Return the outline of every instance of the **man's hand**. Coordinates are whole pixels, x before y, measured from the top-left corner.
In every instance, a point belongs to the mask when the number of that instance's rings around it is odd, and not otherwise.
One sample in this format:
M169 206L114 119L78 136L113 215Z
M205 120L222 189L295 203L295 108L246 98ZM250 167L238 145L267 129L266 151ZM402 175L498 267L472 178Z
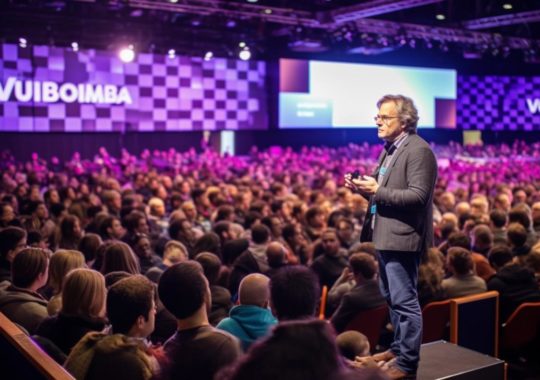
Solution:
M353 179L349 173L345 177L345 187L349 188L354 192L358 192L363 194L367 196L370 196L376 193L379 187L379 186L375 178L368 176L363 176L360 178Z

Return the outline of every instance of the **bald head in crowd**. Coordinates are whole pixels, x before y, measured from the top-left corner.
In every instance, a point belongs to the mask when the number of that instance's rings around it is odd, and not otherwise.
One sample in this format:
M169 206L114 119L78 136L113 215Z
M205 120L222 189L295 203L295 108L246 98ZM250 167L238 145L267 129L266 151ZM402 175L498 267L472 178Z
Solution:
M284 246L279 242L274 241L269 244L266 249L266 254L268 263L271 268L279 267L286 263L286 252Z
M241 305L251 305L266 308L268 305L270 294L269 282L270 280L267 276L257 273L253 273L243 278L239 287L239 301Z

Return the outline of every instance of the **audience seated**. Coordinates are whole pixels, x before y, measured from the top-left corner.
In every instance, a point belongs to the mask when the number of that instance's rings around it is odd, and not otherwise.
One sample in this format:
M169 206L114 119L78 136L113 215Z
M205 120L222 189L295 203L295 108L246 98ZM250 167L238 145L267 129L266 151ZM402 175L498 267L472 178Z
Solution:
M216 328L229 332L240 340L245 351L258 339L266 335L271 327L277 323L277 319L272 314L269 308L270 291L269 286L270 279L262 274L255 273L245 276L239 285L239 305L235 306L231 309L229 317L220 321Z
M499 245L492 248L489 253L489 260L491 264L498 272L487 282L487 290L494 290L499 292L499 322L504 323L512 313L520 305L525 302L540 302L540 291L536 280L532 271L514 261L510 248L505 245Z
M474 264L471 256L471 252L461 247L453 247L448 250L447 257L447 263L448 269L452 275L442 281L442 287L450 299L453 298L476 294L487 291L486 282L482 279L474 274Z
M84 268L77 268L70 271L64 282L62 290L62 306L58 314L44 320L35 333L50 340L67 355L68 355L75 344L87 333L93 331L102 331L106 325L105 310L106 290L104 276L96 271Z
M344 295L338 307L332 316L331 321L337 332L342 332L350 321L360 312L386 305L386 301L380 291L379 285L377 280L378 268L376 261L372 256L366 253L356 253L350 257L349 262L356 284L349 292Z
M0 283L0 311L4 314L13 322L24 328L28 333L32 334L36 332L38 326L47 316L47 300L41 296L37 291L47 283L48 275L49 255L47 251L37 248L25 248L16 254L12 261L11 270L11 284L8 280Z
M85 335L72 350L64 366L75 378L88 380L97 379L136 379L147 380L159 374L159 365L156 355L160 355L159 351L154 349L147 343L146 339L154 329L156 309L155 300L155 288L149 280L139 274L120 280L110 287L107 296L107 314L111 327L111 334L92 332Z
M290 266L280 269L272 278L270 284L270 303L273 314L277 317L279 321L314 318L321 290L316 275L309 269L302 266Z
M217 380L273 380L277 379L290 380L299 379L326 380L343 369L343 364L335 342L335 337L331 328L326 322L317 320L308 321L292 321L279 324L268 337L253 346L249 352L232 366L223 371L217 376Z
M271 278L271 308L279 320L313 318L320 295L320 284L330 285L327 309L331 312L356 283L347 268L347 258L358 252L367 252L367 248L357 242L367 205L363 197L342 187L344 174L358 169L362 172L372 172L382 148L378 145L350 145L342 148L308 147L296 152L288 148L252 151L248 156L222 156L208 148L203 151L143 151L139 157L123 150L121 157L114 157L102 148L94 159L84 160L77 153L71 161L33 159L25 164L4 153L0 164L0 280L11 280L12 264L24 246L80 249L88 266L104 271L108 279L117 271L127 271L128 275L146 274L157 283L161 274L201 252L210 252L222 259L215 283L202 260L214 300L205 303L230 307L230 295L214 291L219 284L236 294L242 278L252 273L263 273ZM511 145L462 146L454 143L434 147L437 157L446 162L439 169L434 212L436 240L449 263L456 260L449 247L469 250L478 277L501 287L501 317L509 313L502 293L526 295L531 289L520 283L508 282L507 270L522 273L527 266L540 278L536 231L540 229L540 191L536 181L540 174L536 160L540 144L517 142ZM419 268L419 294L422 304L459 293L444 294L444 290L474 285L477 292L484 289L472 272L447 278L442 287L440 255L432 251ZM62 277L72 267L56 270L64 254L57 250L51 262L50 287L22 292L38 308L46 304L48 295L54 298L48 303L58 309L63 292L58 293ZM176 331L178 317L173 316L157 298L156 328L150 337L153 342L164 342ZM213 367L214 371L238 357L235 339L202 323L198 308L193 311L204 336L220 337L235 353ZM514 258L500 265L495 254L491 261L498 271L497 275L485 255L497 244L509 244ZM327 228L336 228L330 239L336 238L340 259L333 260L333 245L320 237ZM84 321L104 318L104 313L80 312ZM224 311L217 319L211 310L207 316L213 324L226 315ZM188 340L184 324L175 337ZM318 283L316 276L308 269L311 265L323 279ZM457 273L459 258L450 270ZM505 159L519 154L520 160ZM154 258L163 255L163 263ZM349 252L339 251L347 246Z
M158 285L159 297L167 309L178 319L178 331L165 343L164 348L169 364L163 368L163 379L212 380L214 376L221 368L234 362L241 355L241 347L239 341L230 334L214 328L209 325L207 311L211 305L210 289L200 264L192 261L187 261L175 265L167 269L161 277Z
M203 269L204 274L208 281L210 287L212 304L208 315L209 321L212 326L216 326L220 321L228 316L232 306L231 295L229 290L217 284L221 268L222 268L221 261L217 255L209 252L201 252L195 257L195 261L199 262Z
M26 231L18 227L10 227L12 226L0 230L0 282L5 281L11 281L11 264L16 255L27 246L27 235Z
M330 289L334 283L342 273L343 269L348 266L347 257L347 251L341 247L336 230L330 227L321 233L321 251L319 256L315 258L311 266L312 270L318 275L320 284L321 287L326 285Z
M47 310L50 316L57 315L62 306L62 290L64 281L67 275L72 269L81 268L85 266L85 258L81 252L74 250L60 249L55 252L50 259L49 268L48 287L50 290L50 297L47 306Z
M371 351L369 341L365 335L360 332L353 330L343 332L336 337L336 343L340 352L342 356L346 358L347 360L354 361L356 357L364 357L369 356Z

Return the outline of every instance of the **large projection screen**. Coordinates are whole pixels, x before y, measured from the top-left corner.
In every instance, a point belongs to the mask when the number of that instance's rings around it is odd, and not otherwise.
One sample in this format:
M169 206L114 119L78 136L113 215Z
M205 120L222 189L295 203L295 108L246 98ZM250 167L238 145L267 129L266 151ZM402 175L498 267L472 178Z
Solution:
M456 111L457 75L455 70L418 67L395 66L282 59L280 61L279 128L365 128L374 126L373 116L377 113L376 103L384 94L401 94L411 97L418 108L420 117L418 128L456 128Z

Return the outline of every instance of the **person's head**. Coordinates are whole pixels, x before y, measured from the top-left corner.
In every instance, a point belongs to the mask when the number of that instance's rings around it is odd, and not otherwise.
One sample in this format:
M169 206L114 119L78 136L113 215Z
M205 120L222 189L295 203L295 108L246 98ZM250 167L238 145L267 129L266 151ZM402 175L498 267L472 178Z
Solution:
M222 205L218 207L216 215L215 222L224 221L234 222L236 215L233 207L229 205Z
M468 250L471 248L471 242L469 237L465 233L461 232L453 232L448 238L448 247L460 247L465 249Z
M265 244L269 242L271 234L270 230L266 225L262 224L259 224L252 227L252 231L251 238L254 244Z
M141 259L149 258L155 254L151 245L149 236L145 234L140 233L135 235L131 241L131 246L134 252L140 260Z
M97 271L85 268L76 268L69 272L65 279L62 289L62 304L61 313L70 316L78 316L95 318L104 316L105 310L106 290L104 276Z
M220 239L222 243L223 243L232 239L233 238L231 228L232 223L230 221L222 220L213 225L212 231L219 236Z
M196 255L201 252L211 252L217 255L221 255L221 242L218 235L213 232L207 232L197 239L195 243L193 251L195 256Z
M493 205L494 209L497 209L502 211L506 213L507 212L511 209L511 199L509 194L505 193L500 193L495 196Z
M454 209L456 202L455 196L452 192L448 191L444 191L440 196L438 200L439 202L439 206L441 210L441 212L452 212Z
M118 281L109 288L107 295L107 315L112 327L113 333L119 333L133 337L146 338L153 332L155 325L156 304L155 303L155 287L147 278L141 275L133 275Z
M49 213L47 208L44 202L42 201L36 200L34 201L30 201L27 206L27 212L34 217L35 217L41 220L47 219L49 217Z
M531 250L529 254L527 256L526 254L525 262L526 266L530 268L534 273L539 274L540 272L540 244L536 244Z
M349 219L344 218L340 218L337 223L336 229L339 240L343 243L347 243L352 241L353 237L354 230L354 226L353 222Z
M471 235L471 242L473 250L478 252L483 253L490 249L493 243L493 234L488 226L483 224L475 226L472 230Z
M325 220L325 216L323 211L320 207L316 206L311 206L305 213L305 219L308 226L315 228L322 228L324 227L326 222Z
M447 264L450 271L456 275L463 275L471 273L474 269L474 265L470 251L466 249L459 247L453 247L448 250L447 257Z
M194 260L198 262L202 266L204 274L208 281L210 285L214 285L218 282L221 266L221 262L220 258L216 255L212 253L208 252L201 252L195 256Z
M281 220L276 216L274 215L275 216L270 215L265 217L261 219L261 223L266 226L268 227L271 232L271 236L275 239L278 239L282 237L283 224Z
M149 234L150 230L145 214L139 211L131 211L124 219L124 224L128 232L132 234L139 233Z
M104 275L113 271L125 271L132 274L140 274L140 267L137 259L131 248L126 243L120 242L115 242L107 246L104 253L103 261L100 272Z
M470 205L470 214L475 217L480 217L484 215L488 214L489 207L489 203L486 197L482 195L477 195L477 196L472 199L471 198Z
M197 212L195 204L191 201L187 201L183 203L182 204L181 209L184 213L187 219L191 221L195 220L197 216Z
M350 360L354 361L357 356L362 357L369 356L370 352L370 345L369 341L366 336L358 331L350 330L351 331L346 331L340 334L336 337L336 343L341 354L341 355Z
M502 228L506 225L507 221L507 215L506 211L499 209L493 209L490 214L490 221L493 227L496 228Z
M518 223L510 223L507 230L507 237L508 241L512 246L517 247L521 247L525 245L527 240L527 232L525 228L522 224Z
M62 249L55 252L50 259L49 270L49 284L55 295L61 291L64 280L67 274L72 270L76 268L81 268L85 266L85 260L84 256L81 252L74 250L66 250Z
M174 265L165 270L160 278L158 288L159 297L166 309L171 313L179 320L186 319L193 316L197 313L206 313L211 304L211 297L208 282L204 275L202 266L197 261L186 261Z
M522 225L527 231L531 225L531 211L528 205L523 203L519 203L514 206L510 211L508 215L508 221L511 225L511 223L518 223Z
M192 225L190 221L184 218L176 219L170 221L168 232L171 239L180 241L191 244L193 244L195 240L195 235L192 229Z
M48 273L49 257L47 251L39 248L23 248L14 258L11 267L11 281L14 286L21 288L30 289L35 291L42 287L47 283Z
M489 252L488 257L490 265L497 271L504 266L513 260L513 256L512 253L511 248L504 244L499 244L492 247Z
M106 240L109 239L119 240L125 235L125 231L121 224L120 219L114 216L106 216L100 224L99 229L100 234L102 238Z
M27 241L27 236L26 232L22 228L16 227L8 227L0 230L0 261L6 261L11 263L15 257L20 251L26 247Z
M92 263L95 259L97 255L97 251L102 244L103 243L101 237L97 234L91 233L87 233L82 238L79 243L78 250L83 253L86 263Z
M331 326L327 322L318 320L294 321L281 323L264 339L254 344L247 354L217 376L216 380L250 380L254 379L265 380L281 379L286 380L304 379L317 380L328 380L341 369L341 361Z
M148 203L150 215L152 215L156 217L161 218L165 216L166 210L164 201L160 198L158 197L154 197L150 199Z
M189 255L187 250L185 246L181 243L175 240L171 240L165 244L163 256L163 261L165 264L170 266L183 261L187 261L189 259Z
M274 241L269 244L266 249L266 255L268 264L272 268L278 268L282 266L287 263L287 253L283 245L279 242Z
M401 95L385 95L376 103L379 110L378 115L374 118L378 127L378 137L384 140L392 142L403 132L416 133L417 124L419 119L417 110L411 98Z
M357 281L368 280L374 279L377 273L378 269L377 264L373 256L367 253L356 253L349 257L349 265Z
M283 267L273 276L270 284L271 296L271 304L273 312L279 320L291 320L312 317L315 312L320 294L320 289L318 280L316 274L307 267L299 266Z
M60 236L61 240L79 240L82 236L82 231L79 219L78 217L74 215L68 214L62 218L59 226L60 230Z
M16 215L14 209L12 205L6 202L2 202L1 204L0 202L0 225L7 225L15 219Z
M122 202L121 195L117 190L107 190L103 192L102 197L104 203L110 211L115 212L120 210L122 206Z
M240 305L250 305L265 308L268 306L270 294L269 283L270 279L265 275L257 273L252 273L243 278L240 283L238 292Z
M322 233L321 238L322 247L326 255L330 256L334 256L338 255L340 248L340 242L336 230L332 228L328 228Z

